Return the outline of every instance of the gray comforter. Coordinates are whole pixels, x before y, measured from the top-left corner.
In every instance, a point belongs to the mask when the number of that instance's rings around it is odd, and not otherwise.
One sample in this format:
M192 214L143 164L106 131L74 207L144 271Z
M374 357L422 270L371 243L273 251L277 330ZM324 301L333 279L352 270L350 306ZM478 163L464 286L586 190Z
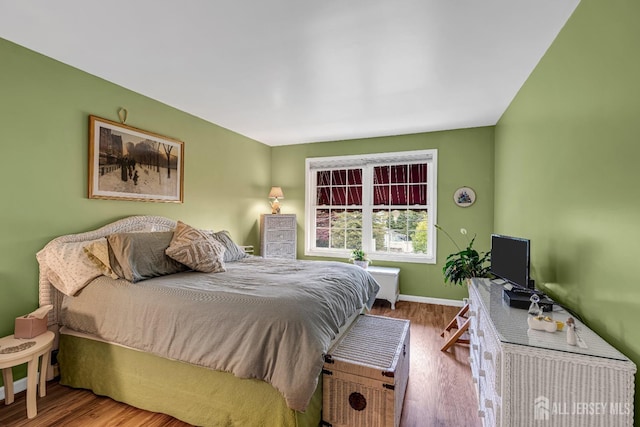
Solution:
M124 280L116 280L103 276L96 279L74 297L65 297L62 309L62 323L73 330L93 334L103 339L168 358L232 373L241 378L257 378L267 381L282 393L289 407L301 411L305 410L316 387L323 362L322 356L340 328L352 314L373 302L379 286L365 270L346 263L332 262L275 260L250 257L226 265L227 271L222 273L185 272L151 279L133 284Z

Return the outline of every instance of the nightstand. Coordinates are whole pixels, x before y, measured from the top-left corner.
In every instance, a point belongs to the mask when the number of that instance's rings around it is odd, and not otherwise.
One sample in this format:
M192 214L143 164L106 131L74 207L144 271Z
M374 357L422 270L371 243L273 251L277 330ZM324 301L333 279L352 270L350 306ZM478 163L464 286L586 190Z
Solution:
M38 384L37 373L38 375L38 359L42 356L40 368L39 391L40 398L46 396L46 378L47 374L46 370L49 364L49 359L54 337L54 332L48 331L38 336L27 339L17 339L12 335L0 339L0 370L2 370L5 392L5 405L13 403L14 399L12 367L27 363L27 393L26 397L27 411L27 416L29 419L33 418L37 415L36 398L36 388Z
M389 267L369 266L367 270L374 278L380 286L376 299L383 299L389 301L393 310L395 310L395 304L398 300L399 296L399 276L400 270L399 268Z
M261 250L260 255L265 258L281 258L296 259L297 228L296 214L263 214L261 217L260 227L261 231Z

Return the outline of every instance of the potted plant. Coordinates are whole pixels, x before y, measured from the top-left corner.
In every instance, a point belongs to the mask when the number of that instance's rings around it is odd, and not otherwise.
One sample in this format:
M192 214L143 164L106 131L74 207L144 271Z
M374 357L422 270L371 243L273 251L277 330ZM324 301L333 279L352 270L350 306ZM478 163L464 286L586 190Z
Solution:
M365 269L369 266L370 261L367 257L365 252L361 249L354 249L352 252L350 260L356 265L361 267L361 268Z
M458 250L458 252L448 255L443 271L445 282L461 285L469 279L475 277L490 277L490 267L486 263L490 261L490 251L486 252L479 252L472 247L475 240L476 235L470 240L465 248L461 249L452 237L439 225L434 225L438 230L443 232L451 240ZM467 233L467 229L461 228L460 233L466 237Z

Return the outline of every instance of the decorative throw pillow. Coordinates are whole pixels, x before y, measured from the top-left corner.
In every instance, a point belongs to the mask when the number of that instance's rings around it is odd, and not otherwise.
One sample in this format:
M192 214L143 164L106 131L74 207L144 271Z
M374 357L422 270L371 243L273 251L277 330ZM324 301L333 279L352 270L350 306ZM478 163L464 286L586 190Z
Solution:
M188 270L188 267L169 257L165 253L172 239L174 232L139 232L111 234L107 238L110 266L119 277L134 283L150 278L171 274Z
M224 230L212 234L213 238L222 244L225 248L224 258L224 262L231 262L239 260L244 258L248 256L243 249L234 242L231 237L228 231Z
M101 270L103 275L116 279L119 278L113 271L110 265L108 246L106 238L102 238L91 243L83 248L85 253L90 260Z
M169 246L165 252L168 256L181 263L188 266L194 270L209 273L226 271L224 265L224 257L225 249L223 245L204 232L178 221L174 234Z

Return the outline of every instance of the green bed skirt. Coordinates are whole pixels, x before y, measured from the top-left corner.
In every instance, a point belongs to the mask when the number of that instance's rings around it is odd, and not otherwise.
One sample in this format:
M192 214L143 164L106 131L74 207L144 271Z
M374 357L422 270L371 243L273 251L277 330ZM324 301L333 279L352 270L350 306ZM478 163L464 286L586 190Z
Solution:
M181 362L166 359L146 353L97 341L61 334L58 358L61 378L59 383L73 387L89 389L96 393L133 406L155 412L165 413L193 425L202 426L251 426L316 427L320 424L322 399L321 380L312 398L310 405L304 413L291 410L280 393L268 383L254 379L240 379L229 373L215 371Z

